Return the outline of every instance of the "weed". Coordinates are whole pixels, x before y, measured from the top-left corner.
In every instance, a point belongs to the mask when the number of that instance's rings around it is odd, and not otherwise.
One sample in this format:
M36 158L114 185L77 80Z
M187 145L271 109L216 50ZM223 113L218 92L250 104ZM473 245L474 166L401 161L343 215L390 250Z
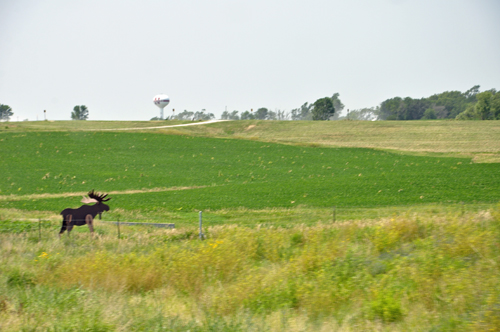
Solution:
M54 238L32 243L22 234L0 234L1 246L0 264L4 276L0 281L4 309L0 313L11 317L10 324L2 327L6 331L22 330L30 324L41 324L49 330L71 330L78 326L96 330L139 329L156 330L208 330L285 329L305 317L304 329L314 330L323 325L370 329L390 324L395 330L433 329L438 331L496 329L499 292L497 213L496 209L487 214L483 212L461 216L461 212L429 218L425 214L378 219L310 225L297 224L284 227L244 227L233 225L208 226L206 232L210 235L206 241L199 241L192 229L178 230L123 230L124 236L119 240L107 230L97 239L90 240L87 233L75 233L67 242ZM268 319L286 312L287 316L278 322ZM14 320L17 314L25 320Z
M33 273L26 271L22 271L18 269L14 269L14 270L9 272L7 275L7 285L11 287L27 287L32 286L36 284L36 277Z
M383 292L375 295L375 299L370 302L370 312L372 317L380 319L385 322L394 322L403 319L403 314L400 302L394 295L389 293Z

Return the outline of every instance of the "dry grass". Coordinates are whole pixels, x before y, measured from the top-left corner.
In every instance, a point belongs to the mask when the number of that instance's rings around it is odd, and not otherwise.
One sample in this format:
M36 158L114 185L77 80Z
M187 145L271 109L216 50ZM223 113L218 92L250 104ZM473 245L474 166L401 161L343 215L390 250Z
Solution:
M435 153L470 156L474 156L476 161L500 162L500 123L493 121L379 121L375 122L361 121L345 121L323 122L299 121L278 122L270 121L238 121L189 129L201 135L204 131L209 135L222 136L228 136L240 138L286 143L340 147L359 147L394 150L405 152L426 154Z
M179 135L195 135L215 137L225 137L314 146L357 147L396 150L406 153L421 154L438 153L448 155L472 156L476 162L500 162L500 123L496 121L461 121L447 120L425 121L302 121L253 121L230 121L193 126L159 129L152 129L161 133ZM102 130L125 128L137 128L138 132L144 128L165 125L184 124L188 121L60 121L52 122L40 121L38 122L25 122L7 123L5 127L0 128L0 132L29 131Z
M19 331L35 325L41 329L120 331L127 330L216 331L415 331L425 330L456 331L498 330L498 306L500 302L498 244L500 209L496 209L477 213L424 215L418 213L386 218L335 223L321 223L310 226L248 228L234 225L208 227L206 241L198 241L194 228L143 231L124 229L121 240L117 239L112 226L100 226L99 236L92 240L88 233L77 233L59 240L45 231L41 242L29 234L0 234L0 324L4 331Z
M83 196L87 195L87 192L69 192L65 193L56 193L58 194L50 193L39 194L19 195L0 195L0 201L16 201L27 200L42 199L53 198L72 197ZM133 190L111 191L106 194L114 195L112 194L132 194L143 193L160 192L173 191L186 190L204 188L207 186L192 186L188 187L178 187L162 188L140 189Z
M180 121L176 120L170 121L73 121L34 121L12 122L4 122L0 128L0 132L5 132L42 131L75 131L114 130L129 128L143 129L144 128L155 127L167 125L177 125L189 123L193 123L190 121Z

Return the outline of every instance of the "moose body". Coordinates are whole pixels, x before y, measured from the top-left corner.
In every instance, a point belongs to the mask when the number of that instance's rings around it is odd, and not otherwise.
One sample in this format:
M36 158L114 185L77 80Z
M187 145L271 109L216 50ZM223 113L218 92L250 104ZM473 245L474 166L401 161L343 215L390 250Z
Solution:
M88 193L89 198L85 198L81 201L85 203L93 202L97 203L93 205L83 205L76 209L69 208L65 209L60 213L63 217L62 226L60 231L59 236L67 230L69 234L74 226L88 225L90 232L93 233L93 220L97 214L100 214L105 211L109 211L110 207L102 202L110 199L103 200L108 195L97 195L93 190Z

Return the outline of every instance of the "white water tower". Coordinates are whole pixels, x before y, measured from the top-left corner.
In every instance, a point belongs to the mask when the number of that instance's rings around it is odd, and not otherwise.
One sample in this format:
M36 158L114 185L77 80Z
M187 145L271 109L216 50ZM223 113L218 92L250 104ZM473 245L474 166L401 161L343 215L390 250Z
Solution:
M156 95L153 100L154 104L160 108L161 112L161 118L163 121L163 109L168 105L170 100L168 96L164 94L158 94L160 95Z

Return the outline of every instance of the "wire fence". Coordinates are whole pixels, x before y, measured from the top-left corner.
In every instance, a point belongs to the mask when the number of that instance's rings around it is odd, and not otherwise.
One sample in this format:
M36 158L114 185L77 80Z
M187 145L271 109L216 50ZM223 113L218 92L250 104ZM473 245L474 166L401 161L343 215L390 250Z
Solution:
M296 215L267 216L263 221L258 218L252 220L254 225L274 227L289 227L296 223L295 218L307 220L310 222L333 222L364 219L378 219L396 215L412 213L436 213L451 212L463 215L467 212L475 212L491 208L495 204L474 202L473 204L467 204L463 202L457 203L428 205L412 205L367 207L365 206L332 206L331 209L311 209L308 213L307 209ZM12 220L0 220L0 233L28 233L37 236L40 241L42 237L42 229L60 227L60 221L56 222L52 219L18 219ZM151 218L145 219L105 220L94 219L94 224L102 224L115 225L118 238L121 238L121 231L120 227L125 226L152 227L157 228L176 229L175 223L150 222ZM199 239L205 239L202 227L202 212L199 210ZM208 217L208 221L210 225L221 225L217 220L212 220L217 215L209 212ZM241 225L246 226L252 226L246 221ZM193 219L193 227L197 221Z
M42 239L42 228L45 229L55 227L55 222L50 219L40 219L20 219L5 221L0 221L0 233L26 233L32 234L36 233L39 241ZM161 228L175 229L175 223L162 223L142 222L120 221L121 220L113 221L106 221L95 219L92 221L99 223L109 224L117 226L117 230L118 238L122 237L121 236L120 226L143 226ZM59 228L61 224L57 221L57 228Z
M160 223L142 222L138 222L118 221L105 221L99 220L99 223L105 223L117 225L134 226L150 226L158 228L167 228L174 229L176 224L172 223Z

